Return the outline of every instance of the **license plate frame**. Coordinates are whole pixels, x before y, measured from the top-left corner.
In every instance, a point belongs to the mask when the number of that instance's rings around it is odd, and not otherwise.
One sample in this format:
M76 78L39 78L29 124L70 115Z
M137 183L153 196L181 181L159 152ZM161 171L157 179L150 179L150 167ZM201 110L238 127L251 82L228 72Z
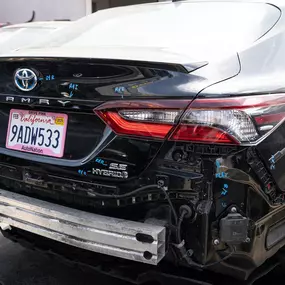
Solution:
M68 121L68 114L50 112L29 110L11 109L10 111L6 139L6 148L8 149L52 157L59 158L63 157L65 146Z

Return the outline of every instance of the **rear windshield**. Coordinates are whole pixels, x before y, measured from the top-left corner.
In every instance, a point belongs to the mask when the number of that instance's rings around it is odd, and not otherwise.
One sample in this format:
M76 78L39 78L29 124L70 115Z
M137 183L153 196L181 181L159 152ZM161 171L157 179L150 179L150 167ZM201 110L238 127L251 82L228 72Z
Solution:
M238 50L255 41L267 32L278 20L280 16L280 10L271 5L262 3L228 2L185 2L172 3L157 3L146 5L140 5L114 9L110 9L96 13L75 22L67 28L55 33L55 37L48 42L42 44L42 47L52 46L57 47L91 47L114 46L141 47L184 51L193 55L222 53L231 50Z

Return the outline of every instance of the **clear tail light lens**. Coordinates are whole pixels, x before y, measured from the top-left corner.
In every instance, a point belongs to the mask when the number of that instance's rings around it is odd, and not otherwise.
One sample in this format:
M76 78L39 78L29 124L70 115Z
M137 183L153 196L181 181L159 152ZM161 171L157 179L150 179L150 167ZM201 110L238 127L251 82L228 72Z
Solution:
M218 98L212 99L196 99L182 117L179 125L171 136L170 140L197 141L211 143L246 144L253 144L282 121L285 117L285 95L282 94L266 95L225 98L225 99Z
M181 112L182 111L176 110L126 110L121 110L123 111L119 111L119 115L120 115L127 120L135 121L144 122L154 123L169 124L173 125Z
M218 130L222 133L226 133L234 137L238 141L255 141L259 136L257 132L253 122L249 116L244 112L240 110L194 110L192 111L190 110L186 112L181 121L181 126L186 126L191 125L203 127L204 126L212 128L217 132ZM178 135L176 139L179 139Z

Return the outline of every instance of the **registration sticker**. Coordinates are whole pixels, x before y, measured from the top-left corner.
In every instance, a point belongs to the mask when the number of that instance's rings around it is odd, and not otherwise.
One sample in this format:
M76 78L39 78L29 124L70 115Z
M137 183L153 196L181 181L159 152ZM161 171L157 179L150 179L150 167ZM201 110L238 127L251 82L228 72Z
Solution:
M6 148L26 152L42 155L57 157L62 157L64 153L68 116L64 114L46 112L11 109L10 113L6 141Z

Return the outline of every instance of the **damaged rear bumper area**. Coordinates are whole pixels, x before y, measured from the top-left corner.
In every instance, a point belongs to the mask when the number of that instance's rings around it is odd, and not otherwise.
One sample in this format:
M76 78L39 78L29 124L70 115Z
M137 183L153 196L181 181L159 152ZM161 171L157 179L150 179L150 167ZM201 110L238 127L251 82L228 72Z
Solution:
M156 265L165 255L165 241L166 229L162 226L130 221L98 215L53 204L0 189L0 227L4 230L14 227L76 247L95 252L140 262Z

